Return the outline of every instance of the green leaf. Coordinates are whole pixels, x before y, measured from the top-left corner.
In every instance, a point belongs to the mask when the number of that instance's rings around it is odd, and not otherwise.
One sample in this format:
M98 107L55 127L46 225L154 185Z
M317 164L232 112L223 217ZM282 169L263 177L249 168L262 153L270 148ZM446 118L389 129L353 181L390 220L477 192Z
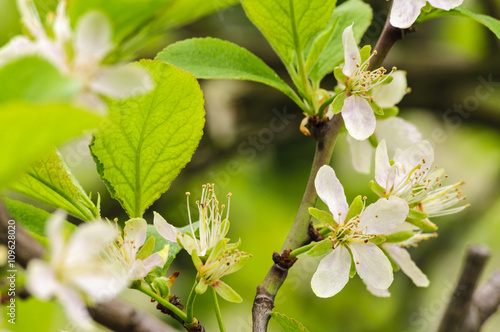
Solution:
M224 299L229 302L235 303L239 303L243 302L241 296L228 285L221 281L219 280L214 284L212 286L215 290L217 293L219 295Z
M180 171L190 160L198 144L203 132L205 114L203 96L198 83L193 76L171 65L156 61L147 60L140 63L150 72L156 83L156 88L149 94L131 98L121 101L110 101L110 122L106 129L96 133L90 147L99 172L113 197L117 199L131 217L141 217L144 211L167 190Z
M45 232L45 227L46 223L51 216L51 214L43 210L22 202L5 198L3 198L6 208L13 220L23 226L26 230L35 235L35 238L45 245L48 245L47 235ZM65 229L69 231L73 231L78 227L66 221L64 224Z
M352 202L345 218L345 222L350 220L361 213L363 209L364 205L364 201L361 195L358 195Z
M375 237L369 239L370 242L376 245L379 245L385 242L387 238L379 236L375 236Z
M344 61L344 51L342 45L342 34L346 27L350 26L354 21L353 31L355 39L358 43L370 24L373 16L371 7L367 4L360 0L348 0L334 9L330 19L324 31L331 31L327 37L319 35L307 49L314 49L316 43L325 44L317 60L311 68L309 72L310 78L315 82L319 82L326 75L330 73L340 64ZM328 42L324 43L324 39L328 39Z
M422 231L427 232L433 232L437 230L438 228L436 225L427 218L421 220L417 219L407 218L406 221L415 226L421 229Z
M402 242L412 237L415 233L412 231L401 231L399 232L387 235L384 236L386 240L386 242L391 243L395 243Z
M385 189L382 187L376 182L372 180L369 182L369 186L372 191L380 197L385 197Z
M344 105L344 103L347 97L347 94L345 93L339 93L335 98L332 103L332 110L334 114L340 113L341 112Z
M349 274L350 278L352 278L356 275L357 271L356 268L356 264L352 255L352 253L350 253L351 261L350 270Z
M416 23L417 24L434 18L446 16L457 16L462 17L469 18L485 26L496 35L496 37L500 39L500 21L492 17L487 15L479 14L473 12L466 8L462 7L457 7L448 11L437 9L431 11L420 16Z
M308 332L308 329L303 325L294 319L287 316L283 314L275 312L271 312L271 315L274 320L278 323L285 332Z
M313 36L314 36L324 29L336 4L335 0L328 1L320 0L242 0L243 7L247 15L250 19L259 29L266 38L283 61L285 65L289 65L292 61L296 59L297 52L302 52Z
M325 225L328 224L334 227L338 226L337 225L331 214L322 210L320 210L316 208L310 207L309 210L310 215L316 218L321 223Z
M97 208L87 195L69 169L59 153L55 149L34 163L18 180L12 183L9 187L14 190L25 195L36 199L53 206L64 210L76 217L85 221L90 221L99 217L99 213Z
M338 83L345 85L347 85L347 83L348 77L343 73L342 68L338 67L335 67L334 70L334 76Z
M141 248L137 254L136 257L136 259L144 260L149 257L153 253L155 246L155 240L154 236L150 236L146 242Z
M152 236L154 239L154 248L152 252L153 254L163 249L165 245L169 245L168 258L165 264L161 269L157 269L158 275L163 276L165 275L166 271L176 256L183 248L176 242L175 243L167 240L160 235L156 230L155 225L147 225L147 236L148 238ZM178 229L181 233L185 234L187 231L191 232L191 225L186 226ZM198 228L198 222L193 223L193 228L195 232Z
M370 105L375 115L382 116L384 115L384 111L383 110L376 102L372 101L373 102L369 102Z
M237 79L254 81L266 84L279 90L286 95L291 96L295 94L291 88L269 67L259 58L247 50L235 44L215 38L194 38L178 42L167 47L156 56L155 60L166 62L191 73L198 78L205 79Z
M161 29L163 30L175 28L189 23L199 18L210 14L230 6L237 4L240 0L168 0L165 8L155 21L153 25L153 29Z
M407 218L415 220L419 220L424 219L428 217L428 214L423 212L412 209L410 209L408 214Z
M48 152L55 146L62 143L68 139L80 134L86 129L97 127L100 122L100 117L64 104L36 105L20 102L15 102L0 105L0 123L5 124L0 132L0 155L2 159L0 166L0 188L6 186L20 175L34 162Z
M30 56L16 60L5 65L0 68L0 82L4 82L0 91L0 103L16 100L22 100L36 103L47 102L58 102L71 101L80 89L81 85L77 80L62 75L53 65L46 60L36 56Z
M384 115L381 115L375 114L376 119L379 120L387 119L391 117L396 116L399 112L399 108L395 106L394 107L384 108L382 108L383 114Z
M369 45L364 45L360 51L360 59L362 63L369 59L369 58L371 54L371 46Z
M321 256L326 254L332 251L333 250L332 246L333 244L331 240L327 239L324 240L319 242L310 249L307 253L308 256L315 257Z

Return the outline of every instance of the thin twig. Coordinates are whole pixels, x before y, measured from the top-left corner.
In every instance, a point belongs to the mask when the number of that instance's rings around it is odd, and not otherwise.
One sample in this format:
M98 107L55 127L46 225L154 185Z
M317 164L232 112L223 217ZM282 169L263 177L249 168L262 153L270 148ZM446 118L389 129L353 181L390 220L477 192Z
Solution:
M439 325L438 332L475 332L480 331L485 321L496 312L500 304L500 273L495 273L487 283L475 290L483 270L490 255L489 249L483 246L471 246L468 250L462 271L453 294Z
M144 313L121 301L114 299L113 300L101 303L92 308L88 308L92 318L98 323L112 330L122 332L173 332L175 330L151 315ZM40 258L44 255L45 251L42 245L34 239L18 224L16 224L16 251L16 263L25 268L31 259ZM5 243L8 229L8 221L12 219L9 214L2 201L0 199L0 241Z

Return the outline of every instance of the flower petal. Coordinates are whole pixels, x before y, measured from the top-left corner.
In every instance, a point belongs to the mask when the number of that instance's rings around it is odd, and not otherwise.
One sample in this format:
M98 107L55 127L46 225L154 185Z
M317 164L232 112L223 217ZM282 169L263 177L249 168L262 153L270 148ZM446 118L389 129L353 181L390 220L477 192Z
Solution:
M109 224L99 221L87 223L79 227L79 229L74 232L67 246L66 257L66 262L67 266L73 266L77 267L80 265L85 264L89 261L93 261L97 255L109 245L117 236L117 232L115 228Z
M147 93L153 89L154 85L153 81L147 70L136 64L131 64L127 65L118 65L101 68L90 85L92 90L101 94L118 99L127 98Z
M342 70L345 75L349 77L354 74L357 69L357 65L361 64L361 59L358 47L353 34L353 25L349 25L344 31L342 36L342 40L344 51L344 56L345 62L344 66Z
M18 8L21 15L21 20L31 35L37 39L42 38L47 38L46 33L37 10L35 3L31 0L18 0L17 3Z
M396 154L394 158L394 162L403 165L406 174L418 165L421 164L420 171L430 168L434 160L434 150L431 144L427 141L419 141L401 152Z
M397 226L401 224L405 221L409 211L408 203L404 200L395 196L390 196L389 199L381 198L376 202L368 206L360 215L360 226L366 228L366 234L372 234L376 235L383 234L388 234Z
M52 267L45 262L41 260L37 259L32 259L29 263L26 270L27 278L27 282L26 286L29 292L34 296L42 300L48 300L57 293L57 289L61 286L60 285L55 276Z
M113 47L112 40L112 29L109 20L106 15L98 11L89 11L78 20L75 32L75 60L78 65L93 64L91 65L99 64L104 57L110 52Z
M334 170L329 165L324 165L319 169L315 179L315 187L319 197L327 205L335 220L339 224L343 224L343 222L348 210L348 206L343 186L337 178Z
M378 145L376 149L375 156L375 179L378 184L385 189L389 189L388 187L389 183L388 182L388 178L391 166L389 160L387 149L386 141L382 140Z
M70 288L65 287L60 289L57 296L63 307L69 319L73 322L75 326L84 330L89 331L95 329L95 327L87 309L83 300L80 295Z
M391 10L390 17L390 23L395 27L402 29L408 28L415 22L419 15L421 10L426 4L426 0L394 0Z
M396 245L385 243L383 246L392 258L406 275L411 278L415 285L421 287L426 287L429 285L429 281L427 277L417 266L412 260L407 250Z
M124 289L128 284L127 271L118 269L118 266L113 266L111 265L107 266L103 265L100 271L90 271L86 274L80 274L71 276L71 283L87 295L92 302L101 302L110 300L116 297L120 291Z
M393 79L389 84L378 86L372 89L372 96L377 104L382 108L393 107L398 104L407 93L407 86L406 73L400 70L395 72L391 75Z
M433 7L445 10L449 10L456 7L460 6L463 2L463 0L427 0Z
M393 151L397 149L404 149L417 142L422 140L422 135L414 124L396 116L388 119L377 121L377 125L375 132L377 139L386 141L387 149Z
M348 245L351 250L356 266L356 270L359 275L367 285L380 290L388 289L393 280L393 272L391 264L389 260L380 248L371 242L363 243L352 242Z
M352 162L354 167L356 171L366 174L370 173L371 165L374 149L370 142L367 140L358 140L353 138L349 135L347 135L347 141L349 145L352 157Z
M352 137L359 140L364 140L370 137L374 132L376 125L376 119L372 109L369 104L368 101L361 97L353 95L345 99L341 113L343 117L345 124L347 130Z
M48 238L50 242L50 248L51 254L53 261L58 261L63 258L66 254L64 248L66 240L64 235L63 230L64 221L66 217L66 213L62 210L58 210L53 213L46 223L46 233Z
M166 221L161 215L156 212L154 212L154 218L153 222L156 229L159 234L164 238L170 241L175 243L177 242L177 238L180 232L173 226Z
M373 295L377 296L378 297L383 297L385 298L390 297L391 294L390 293L387 288L383 290L377 289L367 285L367 288L369 292Z
M129 261L133 261L136 259L136 255L139 249L144 243L146 238L147 230L147 223L145 219L139 218L134 218L129 220L125 223L124 234L124 247L127 253Z
M71 39L72 31L70 25L69 18L67 14L67 10L66 1L60 1L57 7L56 11L56 15L54 20L53 27L54 34L59 45L64 46L64 43Z
M0 48L0 67L10 62L22 57L39 53L37 44L28 38L24 36L16 36L11 38L7 44Z
M314 293L319 297L325 298L333 296L342 290L349 280L349 276L351 263L351 257L348 250L344 246L340 245L330 253L323 258L318 266L318 267L311 280L311 286Z

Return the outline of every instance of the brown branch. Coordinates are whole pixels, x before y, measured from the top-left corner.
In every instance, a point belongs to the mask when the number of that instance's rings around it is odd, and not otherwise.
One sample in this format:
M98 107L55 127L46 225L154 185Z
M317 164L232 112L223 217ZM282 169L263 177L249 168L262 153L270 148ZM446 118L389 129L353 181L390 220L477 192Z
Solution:
M485 321L496 312L500 303L500 273L495 273L488 282L476 290L476 287L483 270L490 255L489 249L483 246L471 246L468 250L464 265L455 289L438 328L438 332L475 332L480 331Z
M175 330L151 315L145 313L137 310L131 306L119 300L115 299L110 301L101 303L92 308L88 308L93 319L98 323L112 330L122 332L173 332ZM19 224L16 224L16 237L15 242L16 263L25 268L30 260L36 258L41 258L45 251L42 245L31 237ZM8 232L8 221L12 219L1 200L0 201L0 241L6 244L6 236Z

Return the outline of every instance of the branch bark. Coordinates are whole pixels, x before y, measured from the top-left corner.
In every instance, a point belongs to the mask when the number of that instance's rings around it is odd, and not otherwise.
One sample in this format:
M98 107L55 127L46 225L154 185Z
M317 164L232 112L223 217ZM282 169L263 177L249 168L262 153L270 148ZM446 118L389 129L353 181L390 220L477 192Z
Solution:
M110 301L97 304L95 307L89 309L91 316L96 322L112 330L122 332L173 332L175 330L153 316L137 310L131 306L117 299L114 299ZM44 247L33 238L16 223L16 263L25 268L30 260L36 258L41 258L45 252ZM9 215L2 201L0 199L0 241L5 242L8 229L8 221L12 219Z
M476 290L476 287L483 270L490 255L489 249L483 246L471 246L467 252L463 267L456 287L440 323L438 332L475 332L480 331L485 322L496 312L500 304L500 272L494 273L490 280Z

